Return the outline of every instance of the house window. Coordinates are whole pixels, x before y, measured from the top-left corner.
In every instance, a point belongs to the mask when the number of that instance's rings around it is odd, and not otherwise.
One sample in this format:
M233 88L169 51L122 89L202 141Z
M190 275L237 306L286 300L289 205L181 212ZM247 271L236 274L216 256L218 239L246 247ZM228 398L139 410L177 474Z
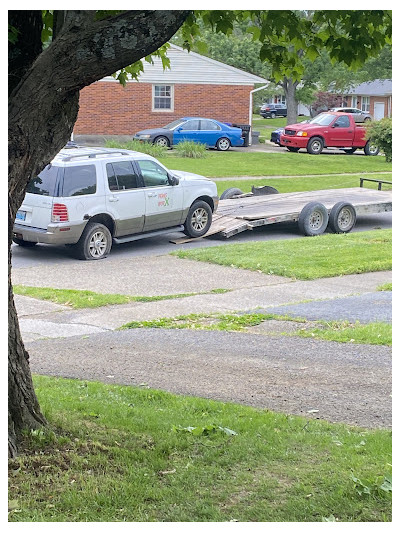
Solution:
M370 112L370 97L362 97L362 103L361 107L362 111Z
M173 85L153 85L153 111L173 111Z
M352 96L351 105L351 107L356 108L358 107L358 97L356 96Z

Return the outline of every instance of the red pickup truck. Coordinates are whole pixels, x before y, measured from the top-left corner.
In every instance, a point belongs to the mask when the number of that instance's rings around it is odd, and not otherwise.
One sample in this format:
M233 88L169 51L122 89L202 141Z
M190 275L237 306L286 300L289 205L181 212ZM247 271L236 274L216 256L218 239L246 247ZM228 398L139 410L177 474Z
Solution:
M289 151L296 152L302 148L306 148L309 154L320 154L325 147L332 147L342 149L347 153L352 153L359 149L363 149L366 155L377 155L380 149L366 140L366 130L364 126L357 124L351 114L339 112L326 112L320 114L307 123L295 124L286 126L280 137L280 146L286 146Z

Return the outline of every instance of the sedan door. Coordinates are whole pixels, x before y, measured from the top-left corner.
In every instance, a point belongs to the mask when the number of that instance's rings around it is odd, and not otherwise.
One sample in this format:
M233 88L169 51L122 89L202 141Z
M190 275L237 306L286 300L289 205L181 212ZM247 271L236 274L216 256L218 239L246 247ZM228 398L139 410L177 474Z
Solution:
M181 182L177 185L171 185L169 181L168 172L164 167L152 160L146 159L136 161L144 183L145 209L145 214L144 231L149 231L167 228L181 224L183 216L183 188Z
M199 120L195 119L191 119L193 120L189 120L176 128L173 132L173 143L174 145L184 141L191 141L198 142L199 130Z
M201 119L200 122L199 143L200 142L210 147L214 147L219 138L224 136L222 132L221 127L214 121L206 119Z

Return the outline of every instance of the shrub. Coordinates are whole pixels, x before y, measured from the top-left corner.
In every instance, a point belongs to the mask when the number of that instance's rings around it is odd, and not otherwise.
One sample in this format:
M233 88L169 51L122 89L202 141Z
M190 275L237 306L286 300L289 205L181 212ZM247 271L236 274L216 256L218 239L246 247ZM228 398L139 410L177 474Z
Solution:
M178 144L177 144L175 148L178 156L182 157L195 158L203 158L207 156L206 145L192 141L184 141Z
M373 121L367 125L367 136L372 144L379 146L380 150L384 152L387 163L392 161L392 118L385 118L378 121Z
M168 149L167 147L160 146L151 144L151 143L134 140L124 143L119 142L115 140L107 140L106 143L106 147L111 148L118 148L135 151L147 154L156 158L163 157Z

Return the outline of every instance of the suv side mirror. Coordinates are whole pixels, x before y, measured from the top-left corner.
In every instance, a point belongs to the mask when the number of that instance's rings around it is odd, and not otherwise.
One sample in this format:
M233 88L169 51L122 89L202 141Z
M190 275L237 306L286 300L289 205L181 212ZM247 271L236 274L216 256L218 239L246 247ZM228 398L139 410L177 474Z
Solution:
M168 174L168 181L171 186L175 186L179 184L179 178L171 174Z

